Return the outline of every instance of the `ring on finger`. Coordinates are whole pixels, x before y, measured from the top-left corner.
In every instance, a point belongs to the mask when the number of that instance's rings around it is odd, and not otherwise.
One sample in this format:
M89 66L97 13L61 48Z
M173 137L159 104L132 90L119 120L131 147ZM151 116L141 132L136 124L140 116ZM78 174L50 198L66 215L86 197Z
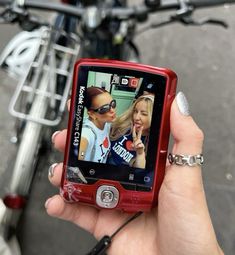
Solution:
M170 153L168 156L169 163L173 165L174 164L180 166L184 166L186 165L192 167L199 165L200 166L204 163L204 159L203 154L191 155L178 154L174 154Z

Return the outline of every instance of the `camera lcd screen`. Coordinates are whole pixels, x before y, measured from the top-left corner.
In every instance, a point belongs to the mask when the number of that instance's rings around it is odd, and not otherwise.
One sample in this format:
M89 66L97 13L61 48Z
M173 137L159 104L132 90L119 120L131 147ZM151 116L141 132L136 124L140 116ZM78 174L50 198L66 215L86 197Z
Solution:
M106 67L80 66L77 79L73 106L72 127L69 148L66 177L69 181L77 183L92 184L101 179L118 181L125 189L132 190L151 191L154 178L158 147L159 134L166 84L166 78L163 76L134 70Z

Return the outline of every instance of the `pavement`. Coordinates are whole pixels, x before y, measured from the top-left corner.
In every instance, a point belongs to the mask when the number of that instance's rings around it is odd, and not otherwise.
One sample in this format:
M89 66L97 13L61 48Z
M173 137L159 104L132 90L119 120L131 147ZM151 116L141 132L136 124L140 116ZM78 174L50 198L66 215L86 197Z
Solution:
M218 7L195 12L195 18L211 17L226 20L229 25L228 29L211 25L200 27L187 27L180 24L175 24L155 30L150 30L138 36L136 42L140 50L143 63L173 69L179 76L178 91L183 91L186 95L190 104L191 114L204 132L205 136L204 150L205 162L203 169L203 178L209 209L218 239L226 255L233 255L235 250L235 156L235 91L234 87L235 73L235 7ZM48 197L58 192L55 188L51 187L47 179L47 170L51 163L62 161L62 155L53 150L49 157L40 160L40 171L36 175L30 199L20 225L19 237L23 255L55 254L59 255L66 254L85 254L95 242L92 236L76 226L58 219L51 218L45 213L44 202ZM14 151L14 147L9 141L13 131L13 118L8 115L7 108L8 102L16 83L11 79L7 79L6 75L0 72L0 181L0 193L5 189L3 183L7 183L10 174L9 161ZM0 44L0 49L17 30L15 26L0 26L1 35ZM167 13L151 16L151 21L164 20ZM67 123L63 123L61 128L65 128Z

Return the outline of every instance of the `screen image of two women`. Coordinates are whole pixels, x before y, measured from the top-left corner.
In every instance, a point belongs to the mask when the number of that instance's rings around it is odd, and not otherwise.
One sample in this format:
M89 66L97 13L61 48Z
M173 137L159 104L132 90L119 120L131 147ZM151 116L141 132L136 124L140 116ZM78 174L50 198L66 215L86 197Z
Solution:
M87 110L87 116L83 121L82 130L78 155L78 159L87 161L117 165L127 165L131 167L140 168L144 169L146 164L146 159L149 135L152 118L154 99L154 94L143 94L134 100L129 108L117 117L116 111L118 106L116 101L109 92L102 88L94 86L87 88L86 94L85 107Z

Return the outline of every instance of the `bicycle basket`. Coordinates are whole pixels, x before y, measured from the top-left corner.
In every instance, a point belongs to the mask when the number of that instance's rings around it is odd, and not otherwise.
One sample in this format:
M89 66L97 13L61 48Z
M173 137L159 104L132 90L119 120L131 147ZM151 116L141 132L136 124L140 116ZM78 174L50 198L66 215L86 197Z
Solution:
M59 124L65 108L71 85L72 79L73 67L78 56L80 47L79 40L77 36L73 34L68 35L64 32L54 30L48 27L42 27L38 32L37 44L34 45L34 49L30 50L32 58L30 63L23 65L23 73L17 85L16 89L9 106L9 110L12 115L18 118L36 122L45 125L54 126ZM58 33L66 37L67 45L63 46L55 42L58 37Z

